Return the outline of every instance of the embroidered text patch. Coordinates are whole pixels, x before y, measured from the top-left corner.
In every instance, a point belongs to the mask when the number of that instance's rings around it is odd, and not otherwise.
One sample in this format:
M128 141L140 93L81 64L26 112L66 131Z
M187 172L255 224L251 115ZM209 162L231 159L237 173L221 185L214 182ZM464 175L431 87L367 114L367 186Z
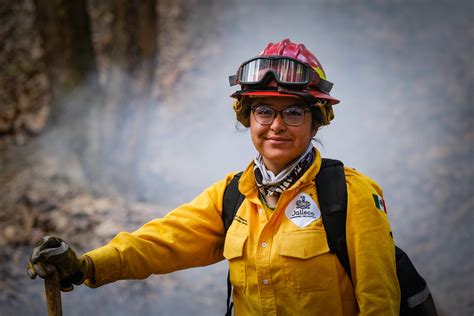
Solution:
M320 218L321 214L319 209L314 200L308 194L304 193L300 193L289 203L285 211L286 216L290 220L296 225L300 227L304 227L316 220Z

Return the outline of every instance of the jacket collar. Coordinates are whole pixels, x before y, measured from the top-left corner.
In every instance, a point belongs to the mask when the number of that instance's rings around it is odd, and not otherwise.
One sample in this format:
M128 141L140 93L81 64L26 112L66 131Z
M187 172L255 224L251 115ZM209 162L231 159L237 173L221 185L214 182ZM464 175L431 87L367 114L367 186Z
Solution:
M251 200L255 199L259 199L258 194L258 189L257 187L253 169L254 169L254 162L252 161L246 168L243 173L239 181L239 191L249 199ZM315 158L313 163L310 167L288 190L292 190L297 188L304 184L312 181L315 177L319 171L321 164L322 159L319 151L314 147L315 154Z

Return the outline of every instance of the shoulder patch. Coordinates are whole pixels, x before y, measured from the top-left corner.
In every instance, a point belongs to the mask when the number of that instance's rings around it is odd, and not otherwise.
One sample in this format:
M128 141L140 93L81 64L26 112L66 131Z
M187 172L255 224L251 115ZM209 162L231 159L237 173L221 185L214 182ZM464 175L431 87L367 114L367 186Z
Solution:
M387 213L387 210L386 205L384 200L381 196L374 194L372 194L375 204L376 208L377 208L382 211L386 213Z

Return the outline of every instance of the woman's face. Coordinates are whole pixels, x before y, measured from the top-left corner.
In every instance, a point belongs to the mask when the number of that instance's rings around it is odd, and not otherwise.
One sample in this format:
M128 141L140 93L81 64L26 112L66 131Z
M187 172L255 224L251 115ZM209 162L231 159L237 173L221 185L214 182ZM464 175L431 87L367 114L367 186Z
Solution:
M261 154L266 167L275 174L277 174L293 161L299 157L307 148L312 137L316 136L317 127L313 126L312 121L312 116L310 111L306 111L304 115L304 120L302 124L297 126L286 125L281 115L277 114L272 123L268 125L262 125L255 120L254 114L251 110L250 117L250 129L252 141L257 151ZM299 99L292 97L264 97L256 100L254 105L258 105L263 104L271 107L278 111L280 111L288 107L300 104Z

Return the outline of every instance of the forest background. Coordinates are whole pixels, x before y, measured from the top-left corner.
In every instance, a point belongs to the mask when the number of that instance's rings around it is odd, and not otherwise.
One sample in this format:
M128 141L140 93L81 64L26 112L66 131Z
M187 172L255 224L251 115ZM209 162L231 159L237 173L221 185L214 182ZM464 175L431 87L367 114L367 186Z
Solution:
M286 38L303 43L321 60L329 80L335 83L332 94L343 101L335 107L335 120L318 133L323 156L336 158L372 177L383 187L396 242L406 250L430 286L441 315L470 315L474 312L473 185L473 34L473 1L372 1L326 0L316 1L160 0L130 1L94 0L0 1L0 315L25 315L45 313L42 282L29 280L25 269L32 244L45 234L64 237L81 253L104 244L119 231L129 231L187 201L232 170L242 170L255 154L247 132L236 128L227 79L243 61L256 55L266 44ZM98 314L137 315L217 315L225 313L226 262L214 266L152 277L144 281L122 281L93 290L83 286L63 295L64 312L68 315Z

